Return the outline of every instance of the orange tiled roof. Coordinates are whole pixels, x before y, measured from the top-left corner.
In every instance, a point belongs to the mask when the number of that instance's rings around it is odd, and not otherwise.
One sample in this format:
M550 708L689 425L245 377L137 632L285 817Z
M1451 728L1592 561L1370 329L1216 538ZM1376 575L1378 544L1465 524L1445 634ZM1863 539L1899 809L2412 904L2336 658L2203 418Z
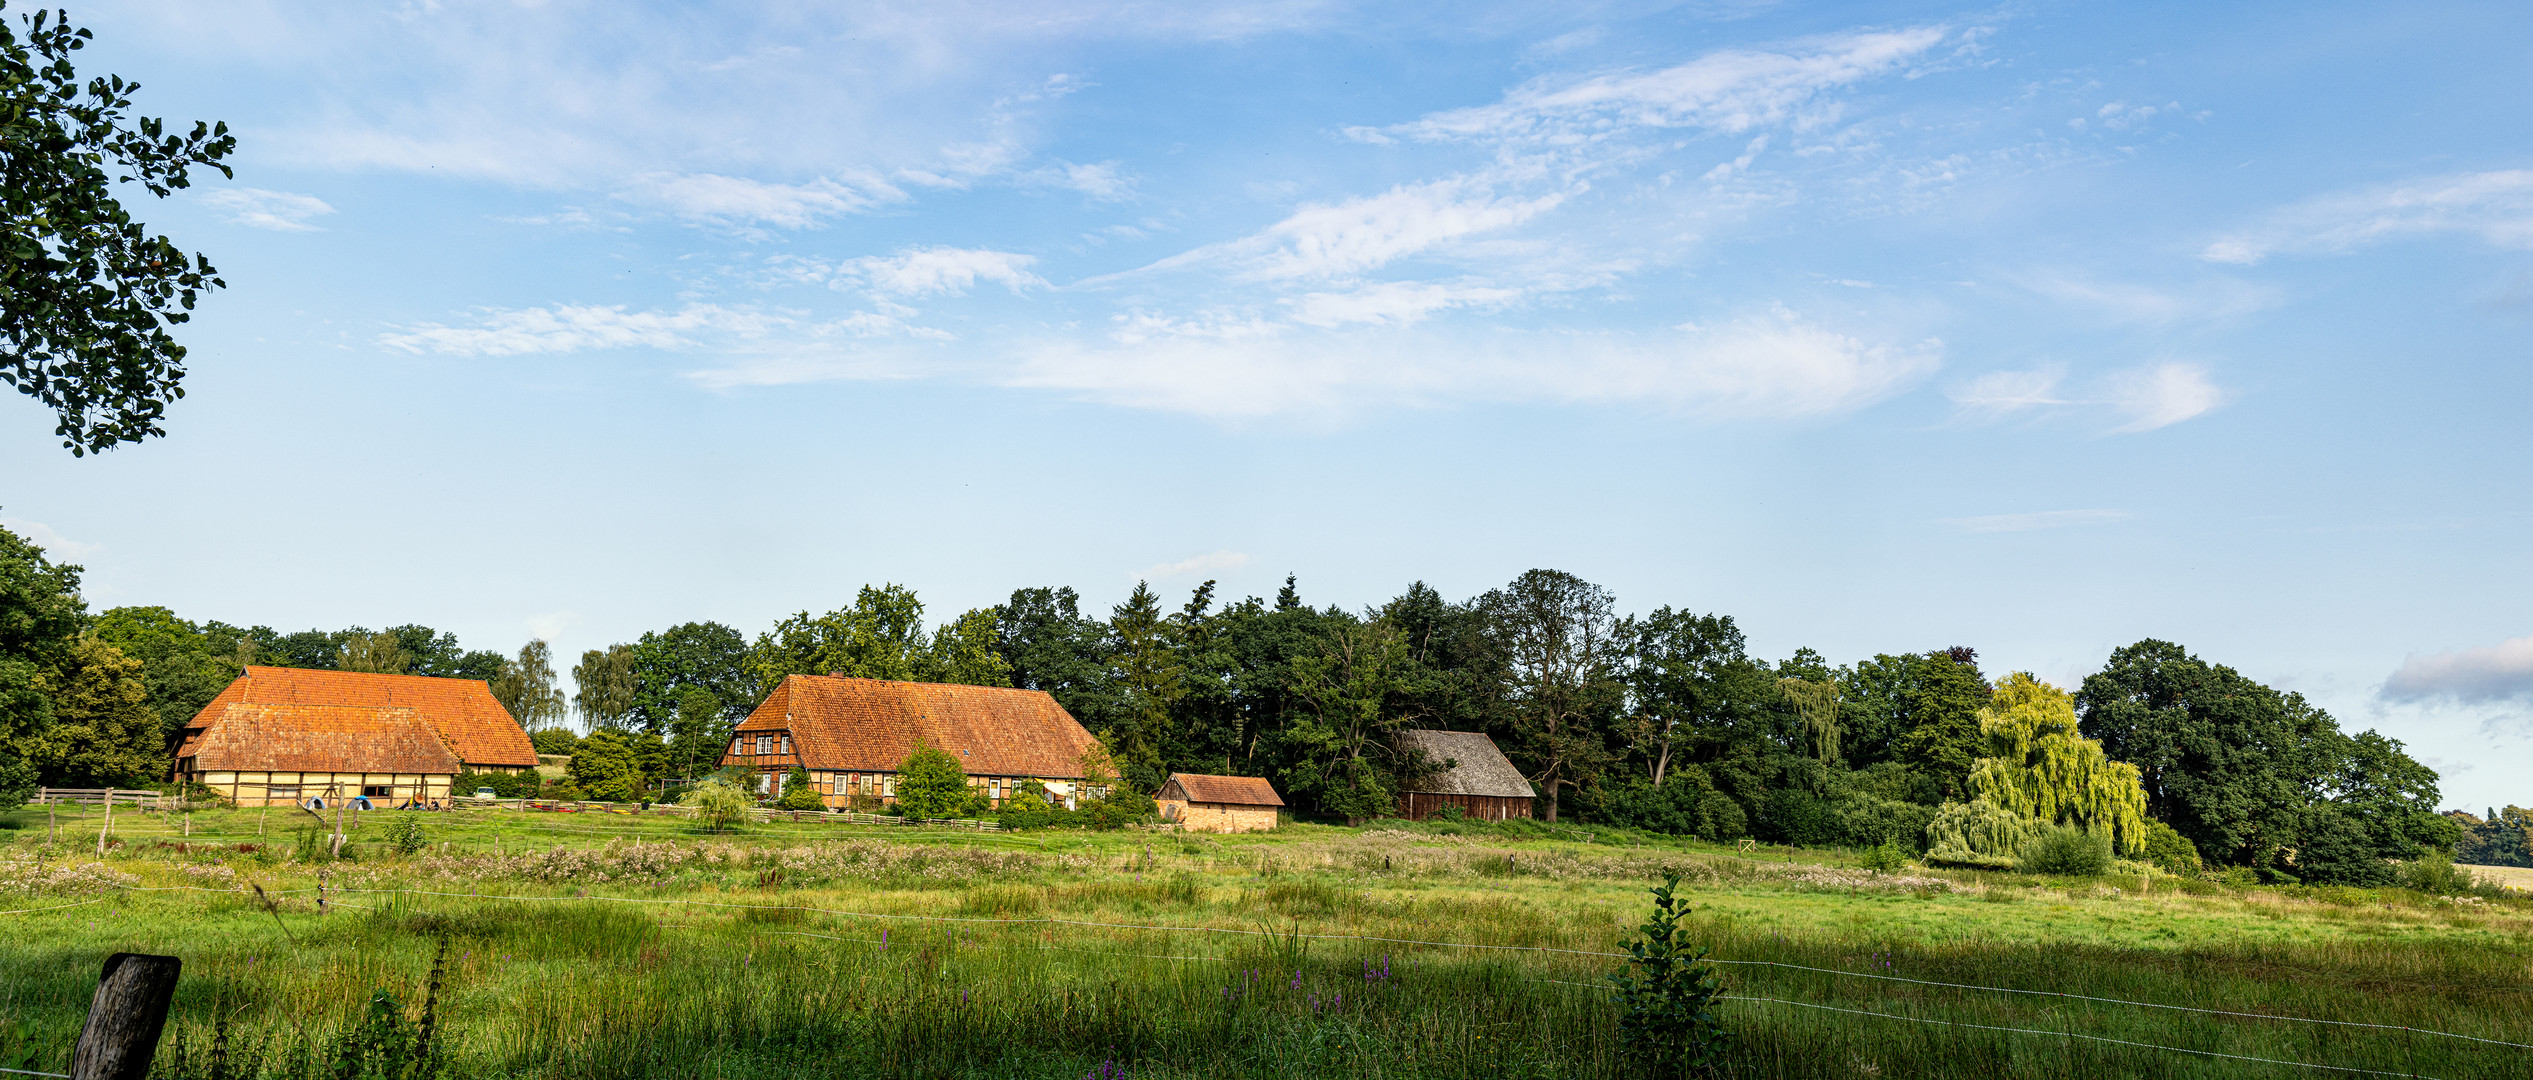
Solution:
M213 706L186 729L177 757L193 757L195 771L265 770L286 771L454 774L462 770L458 757L435 727L408 707L233 703Z
M802 767L819 770L892 772L919 743L930 743L957 757L968 774L1060 779L1081 777L1080 757L1096 740L1045 692L1016 689L793 674L785 679L736 730L789 730Z
M535 750L523 729L492 695L486 683L474 680L303 669L250 666L203 710L187 727L201 727L220 717L226 706L239 704L333 706L376 709L406 709L431 725L464 764L525 768L537 765Z
M1156 799L1170 797L1174 794L1194 803L1276 806L1285 805L1267 779L1255 777L1220 776L1197 774L1173 774ZM1172 792L1170 785L1177 785L1177 792Z

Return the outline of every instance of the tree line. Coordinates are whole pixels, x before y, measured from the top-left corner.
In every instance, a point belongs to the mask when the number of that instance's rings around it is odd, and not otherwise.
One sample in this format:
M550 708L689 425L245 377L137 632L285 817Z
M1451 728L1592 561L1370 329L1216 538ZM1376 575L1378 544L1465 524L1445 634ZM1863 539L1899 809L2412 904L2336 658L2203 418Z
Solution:
M1221 599L1209 580L1173 606L1145 583L1102 616L1086 613L1071 587L1031 587L934 625L911 588L866 585L849 607L791 615L753 638L718 622L688 622L581 655L567 696L544 641L510 655L462 649L453 636L415 625L290 633L181 619L162 607L123 607L88 616L76 597L77 571L8 536L6 652L9 738L32 750L10 782L151 783L166 776L166 739L247 663L480 678L545 745L575 751L575 779L630 788L711 770L734 725L787 674L829 674L1045 690L1101 739L1125 785L1148 794L1175 770L1270 777L1302 814L1357 821L1389 813L1403 787L1446 764L1402 756L1392 735L1408 726L1487 732L1538 788L1537 814L1707 837L1809 845L1900 845L1977 864L2045 826L2075 827L2135 858L2244 867L2274 879L2369 881L2388 873L2385 861L2456 845L2464 826L2435 812L2437 776L2375 731L2346 734L2326 711L2166 641L2120 647L2075 689L2054 688L2019 672L1991 678L1969 646L1884 654L1837 665L1808 647L1773 661L1751 655L1734 617L1666 606L1623 615L1610 591L1564 571L1538 570L1456 602L1421 582L1362 611L1306 604L1290 577L1272 598ZM589 740L561 730L575 712ZM52 695L50 712L21 704Z

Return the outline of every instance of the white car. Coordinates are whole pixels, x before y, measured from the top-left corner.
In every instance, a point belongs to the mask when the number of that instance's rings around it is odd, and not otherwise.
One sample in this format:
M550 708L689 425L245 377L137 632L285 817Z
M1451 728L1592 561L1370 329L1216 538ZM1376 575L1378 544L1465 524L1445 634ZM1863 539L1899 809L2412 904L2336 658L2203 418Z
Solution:
M480 799L491 799L496 798L495 792L489 788L478 788L474 793L473 797Z

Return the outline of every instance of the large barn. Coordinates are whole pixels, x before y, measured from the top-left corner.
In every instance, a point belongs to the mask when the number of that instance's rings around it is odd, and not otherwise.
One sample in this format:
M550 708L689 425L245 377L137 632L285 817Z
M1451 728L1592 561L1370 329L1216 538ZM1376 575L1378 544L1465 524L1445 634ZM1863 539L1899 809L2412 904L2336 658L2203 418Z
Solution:
M1052 798L1070 807L1101 792L1079 792L1084 757L1097 741L1044 691L830 676L791 675L785 678L737 729L721 765L743 767L759 774L759 793L776 794L793 768L805 769L828 807L847 808L857 796L876 806L895 801L899 766L918 745L931 744L957 758L974 788L1000 806L1026 779L1044 782Z
M1422 751L1426 760L1437 765L1452 764L1399 794L1397 816L1420 821L1446 806L1457 806L1470 819L1491 820L1532 817L1535 788L1484 733L1412 729L1399 732L1396 741L1403 752Z
M527 735L480 680L250 666L181 730L175 753L174 777L178 782L204 784L241 806L290 805L312 798L366 797L396 803L445 800L460 772L518 773L533 768L538 760Z

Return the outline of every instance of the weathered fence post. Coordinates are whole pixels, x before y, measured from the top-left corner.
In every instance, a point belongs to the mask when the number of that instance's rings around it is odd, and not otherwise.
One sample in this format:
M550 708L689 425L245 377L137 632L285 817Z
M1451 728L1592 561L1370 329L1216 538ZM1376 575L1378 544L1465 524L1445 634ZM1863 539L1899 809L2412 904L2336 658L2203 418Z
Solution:
M105 853L108 833L111 827L113 802L111 796L111 787L104 801L104 816L97 844L97 856L102 857Z
M182 961L176 957L120 953L107 957L86 1023L73 1052L70 1077L74 1080L141 1080L149 1071L180 974Z

